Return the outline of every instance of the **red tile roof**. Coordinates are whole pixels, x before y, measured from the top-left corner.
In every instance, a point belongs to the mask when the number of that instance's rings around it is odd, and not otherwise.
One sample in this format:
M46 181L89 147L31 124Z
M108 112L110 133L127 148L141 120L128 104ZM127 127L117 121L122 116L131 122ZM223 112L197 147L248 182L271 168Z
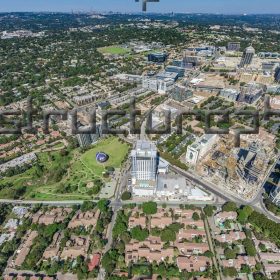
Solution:
M95 268L99 266L100 260L100 254L96 253L98 254L94 254L92 258L90 263L88 265L88 269L90 272Z

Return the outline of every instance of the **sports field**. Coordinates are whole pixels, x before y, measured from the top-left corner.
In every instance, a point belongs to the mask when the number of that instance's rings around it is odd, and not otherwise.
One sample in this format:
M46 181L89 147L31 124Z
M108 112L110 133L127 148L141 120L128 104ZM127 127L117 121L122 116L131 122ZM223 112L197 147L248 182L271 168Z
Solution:
M115 46L111 46L100 48L99 47L98 51L104 54L112 54L121 55L128 54L130 51L130 49L123 48L119 46L113 45Z
M107 182L108 178L104 174L106 171L106 167L120 168L123 161L128 153L129 147L126 143L121 142L117 137L110 137L102 140L84 153L81 153L80 149L76 149L70 152L52 152L42 153L38 155L38 161L33 167L21 174L10 177L4 178L0 180L0 198L19 199L14 196L20 196L20 199L51 200L77 200L88 199L98 197L99 189L100 185ZM109 160L103 164L97 162L95 157L96 153L102 151L109 155ZM22 191L23 187L25 188L24 195L19 195Z

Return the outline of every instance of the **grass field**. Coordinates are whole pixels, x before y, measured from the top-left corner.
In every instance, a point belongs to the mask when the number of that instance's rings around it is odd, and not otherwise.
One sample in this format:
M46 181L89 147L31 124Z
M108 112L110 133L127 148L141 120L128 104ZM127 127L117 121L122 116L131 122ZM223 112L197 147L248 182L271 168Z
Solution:
M129 53L130 51L129 49L123 48L119 46L109 46L107 47L99 48L98 51L104 54L110 54L123 55Z
M72 200L89 199L93 197L86 185L92 184L94 188L94 181L99 180L106 182L107 179L103 177L103 173L108 166L116 168L121 167L122 162L128 152L129 148L126 143L121 143L119 139L115 137L112 137L102 140L85 153L81 153L79 148L67 154L59 152L50 152L42 153L38 155L38 162L32 168L21 174L5 178L0 180L0 194L0 198L14 198L15 193L25 185L26 191L22 198L26 199L49 200ZM96 153L101 151L109 154L109 160L103 164L98 163L95 158ZM10 184L10 187L2 187Z

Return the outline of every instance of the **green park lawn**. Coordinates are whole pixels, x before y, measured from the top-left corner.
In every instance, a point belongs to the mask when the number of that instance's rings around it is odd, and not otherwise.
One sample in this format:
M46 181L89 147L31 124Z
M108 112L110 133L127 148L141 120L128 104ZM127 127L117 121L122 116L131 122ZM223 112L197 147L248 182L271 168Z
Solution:
M21 174L4 178L0 180L0 198L7 198L18 199L14 194L18 192L25 186L25 193L17 195L22 199L45 200L77 200L90 199L99 195L94 191L96 180L104 182L109 179L104 178L103 173L106 172L106 167L120 168L123 161L128 153L129 147L126 143L122 143L117 137L110 137L103 139L86 152L82 153L80 149L76 149L66 154L59 151L53 152L47 152L38 154L38 162L33 167ZM98 163L95 158L97 152L102 152L109 154L109 160L103 164ZM88 188L89 184L92 187Z
M128 49L126 49L119 46L110 46L106 47L103 47L98 49L98 51L104 54L110 54L123 55L128 53L131 51Z

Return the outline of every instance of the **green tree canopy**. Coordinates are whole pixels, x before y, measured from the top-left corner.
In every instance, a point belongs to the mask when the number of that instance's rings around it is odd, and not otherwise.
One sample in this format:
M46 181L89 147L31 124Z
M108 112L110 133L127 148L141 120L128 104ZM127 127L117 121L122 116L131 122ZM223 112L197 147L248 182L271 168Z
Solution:
M156 214L157 212L157 203L155 202L149 201L151 202L147 202L143 203L142 208L143 206L143 212L148 215Z
M107 211L109 207L109 203L110 203L109 201L105 199L102 199L98 201L97 205L98 209L102 212L107 212Z
M198 213L196 212L194 212L192 216L192 218L195 222L196 221L200 220L200 217Z
M237 207L235 203L233 202L227 202L222 206L222 210L226 212L235 211L237 210Z
M176 239L176 232L168 228L163 230L162 231L160 236L162 241L165 242L175 241Z
M131 232L131 236L132 238L137 240L140 241L144 241L149 235L149 233L147 229L142 229L141 226L137 226L133 228L132 228Z
M216 207L211 205L206 205L203 210L204 210L205 215L209 217L211 217L216 209Z

